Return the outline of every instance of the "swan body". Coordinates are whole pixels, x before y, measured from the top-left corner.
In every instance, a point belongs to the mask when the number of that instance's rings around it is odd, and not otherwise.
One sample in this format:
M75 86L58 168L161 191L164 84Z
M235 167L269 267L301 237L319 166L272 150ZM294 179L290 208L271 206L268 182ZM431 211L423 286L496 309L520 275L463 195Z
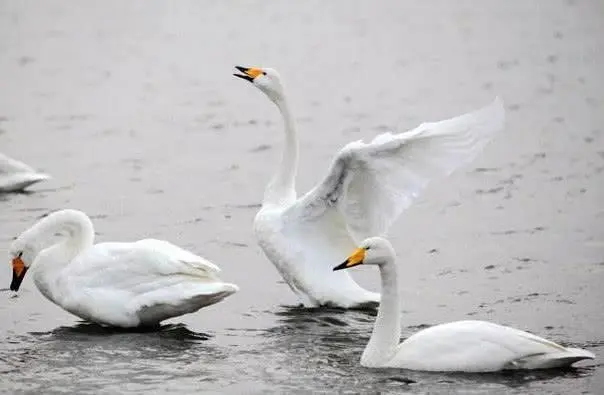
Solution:
M26 164L11 158L5 155L0 153L0 193L16 192L21 191L30 186L38 182L51 178L47 175L36 171Z
M595 358L594 354L586 350L575 348L568 348L524 331L488 322L471 320L446 323L428 328L414 334L400 344L400 302L394 250L388 241L379 237L374 237L365 240L345 262L334 268L335 272L365 263L379 265L382 287L382 299L372 334L361 358L361 365L368 367L387 367L426 371L471 372L488 372L521 369L542 369L569 366L578 361Z
M251 82L268 96L278 107L285 123L285 148L280 166L266 188L262 207L254 219L254 233L261 248L305 306L330 305L347 308L379 303L381 295L361 288L347 272L335 272L331 270L332 263L356 245L358 241L375 234L384 234L399 215L413 200L432 178L447 175L460 166L473 160L495 133L503 128L504 110L502 102L498 99L483 109L443 121L423 124L408 132L396 134L387 133L378 136L368 143L357 141L347 144L335 157L325 178L306 194L298 198L295 189L295 181L298 159L298 144L293 119L284 92L279 74L273 69L236 67L241 73L235 75Z
M34 282L44 296L69 312L83 319L104 325L122 327L154 326L166 319L197 311L201 308L218 302L237 291L236 285L223 282L218 278L219 268L205 259L165 241L152 239L147 239L134 242L116 242L93 244L94 232L90 219L82 212L75 210L61 210L50 214L17 238L10 248L13 264L13 280L11 290L17 291L29 266L33 267ZM57 232L66 232L68 237L44 250L38 247Z

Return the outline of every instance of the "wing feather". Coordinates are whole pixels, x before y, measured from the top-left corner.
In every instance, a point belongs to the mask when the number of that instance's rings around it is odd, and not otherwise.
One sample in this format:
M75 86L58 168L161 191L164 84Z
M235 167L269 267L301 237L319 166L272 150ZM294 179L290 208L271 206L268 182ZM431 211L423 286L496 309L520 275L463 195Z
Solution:
M152 289L160 283L164 286L171 282L178 283L182 281L184 277L195 277L202 281L219 281L217 275L221 271L217 266L203 258L165 241L152 239L146 239L131 243L98 243L74 259L64 270L64 278L80 287L107 287L109 283L114 288L123 288L141 292L146 289Z
M336 209L344 218L348 229L357 242L367 237L384 234L403 210L407 208L432 179L448 175L456 169L472 161L489 141L495 133L503 128L504 118L504 108L501 100L497 97L491 104L479 110L442 121L425 123L410 131L398 134L387 133L376 136L370 143L355 141L345 146L335 158L325 179L288 209L284 216L290 224L319 221L326 210Z
M169 257L172 262L177 261L189 268L198 271L200 270L207 273L217 274L221 271L219 267L206 259L191 252L183 249L173 244L166 241L154 239L146 239L136 242L137 245L146 247L147 248Z

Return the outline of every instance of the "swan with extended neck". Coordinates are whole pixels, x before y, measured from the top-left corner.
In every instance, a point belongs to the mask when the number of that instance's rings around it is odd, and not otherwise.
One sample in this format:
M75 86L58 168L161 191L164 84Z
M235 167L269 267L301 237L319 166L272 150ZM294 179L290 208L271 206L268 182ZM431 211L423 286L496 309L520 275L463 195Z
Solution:
M258 244L305 306L333 305L347 308L379 303L380 295L361 288L347 272L332 272L331 265L361 240L371 235L384 234L403 210L408 207L430 179L446 175L474 158L495 133L503 128L504 110L502 102L498 99L483 109L439 122L425 123L407 133L378 135L369 143L358 141L349 143L336 155L326 176L316 187L300 198L296 196L295 183L298 161L298 144L293 117L290 110L279 74L271 68L247 68L237 66L240 73L234 75L250 82L268 96L281 112L285 127L285 146L280 165L266 188L262 205L254 220L254 231Z
M588 351L576 348L568 348L524 331L488 322L471 320L451 322L430 327L414 334L399 344L401 331L400 320L400 299L394 249L387 240L379 237L365 239L356 250L341 264L333 268L334 272L364 264L377 265L380 269L382 298L371 337L361 357L361 365L368 367L388 367L427 371L487 372L520 369L540 369L564 367L585 359L594 359L595 355Z
M9 289L18 291L27 271L32 268L34 282L42 294L48 299L73 314L83 319L104 325L122 327L155 326L166 319L197 311L201 308L218 302L237 291L236 285L223 282L218 278L219 268L205 259L166 241L149 239L126 243L118 242L93 244L94 234L93 224L87 215L80 211L68 209L51 213L24 232L12 243L9 253L12 259L13 277ZM66 236L49 247L44 247L58 231Z

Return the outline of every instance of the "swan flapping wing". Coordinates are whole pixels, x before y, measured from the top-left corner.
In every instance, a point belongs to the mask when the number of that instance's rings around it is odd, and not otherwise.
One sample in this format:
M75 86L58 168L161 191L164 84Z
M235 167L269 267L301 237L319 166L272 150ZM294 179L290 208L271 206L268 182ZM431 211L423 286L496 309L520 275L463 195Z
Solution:
M357 241L371 236L384 234L404 209L408 207L431 179L449 174L459 167L473 160L496 132L502 129L504 121L504 108L501 100L497 97L493 103L479 110L442 121L425 123L410 131L398 134L387 133L377 136L371 143L353 142L345 146L336 157L326 178L288 210L287 216L294 222L318 220L329 208L335 208L344 216L347 227Z

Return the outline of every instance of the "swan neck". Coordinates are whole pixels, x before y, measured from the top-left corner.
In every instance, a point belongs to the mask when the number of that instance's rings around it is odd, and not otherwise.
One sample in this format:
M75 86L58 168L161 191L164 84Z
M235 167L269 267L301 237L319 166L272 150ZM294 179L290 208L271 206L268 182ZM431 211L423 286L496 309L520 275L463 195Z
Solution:
M381 298L377 317L370 340L362 356L362 362L364 366L382 366L393 357L399 344L401 331L400 318L400 303L397 268L393 256L379 266L381 279Z
M285 137L283 155L279 167L265 190L264 205L277 205L281 206L292 202L296 200L295 182L298 160L298 142L293 117L291 113L287 102L285 98L279 98L274 101L278 108L282 116L284 123Z
M19 237L33 246L42 245L50 238L54 237L58 232L65 235L64 239L44 248L35 255L32 265L34 268L33 279L40 292L53 302L59 304L63 294L60 283L62 269L84 250L92 246L94 241L94 229L91 220L82 212L75 210L64 210L48 215Z
M94 239L94 228L92 223L88 216L81 212L74 210L64 210L50 214L39 222L30 229L25 237L30 238L35 241L42 242L58 233L66 233L66 237L43 251L50 250L61 253L62 265L66 264L83 250L93 245Z

